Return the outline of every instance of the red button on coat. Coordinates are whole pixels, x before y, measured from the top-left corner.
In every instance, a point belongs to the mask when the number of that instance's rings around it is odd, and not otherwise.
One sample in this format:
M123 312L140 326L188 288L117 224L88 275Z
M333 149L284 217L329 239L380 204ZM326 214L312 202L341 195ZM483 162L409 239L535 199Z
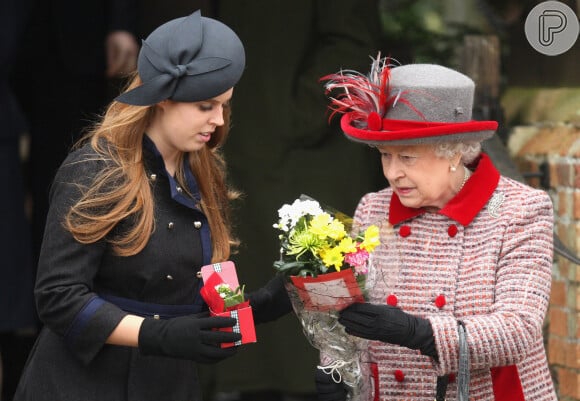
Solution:
M406 237L409 236L411 232L411 228L409 226L405 225L404 225L399 228L399 233L402 237Z
M393 306L397 306L398 300L397 296L393 294L391 294L387 296L386 301L387 305Z
M453 224L449 226L448 230L448 234L450 237L454 237L457 234L458 230L457 226L454 224Z
M455 382L456 378L456 375L454 373L450 373L448 376L448 380L450 384L451 383Z
M442 308L444 307L446 303L446 299L445 299L444 295L438 295L435 300L435 304L438 308Z
M394 373L394 377L396 381L400 382L404 381L405 376L402 370L395 370Z

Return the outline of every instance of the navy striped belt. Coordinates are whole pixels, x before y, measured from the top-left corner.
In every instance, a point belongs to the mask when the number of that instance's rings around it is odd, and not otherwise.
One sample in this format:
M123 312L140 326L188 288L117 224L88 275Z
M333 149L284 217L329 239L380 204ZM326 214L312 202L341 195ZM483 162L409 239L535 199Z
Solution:
M208 309L202 304L171 305L148 303L135 300L107 294L99 294L100 298L117 306L126 312L143 317L152 317L158 319L166 319L193 314L201 313Z

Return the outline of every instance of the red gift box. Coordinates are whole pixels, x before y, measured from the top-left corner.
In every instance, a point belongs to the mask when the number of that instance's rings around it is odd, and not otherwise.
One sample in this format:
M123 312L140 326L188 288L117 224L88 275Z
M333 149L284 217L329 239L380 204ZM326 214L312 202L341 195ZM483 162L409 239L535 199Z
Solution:
M229 332L240 332L242 336L242 340L234 343L222 343L220 347L225 348L249 343L253 343L257 342L252 310L248 301L226 308L223 300L215 288L218 284L228 284L231 289L237 289L239 285L234 263L229 260L224 262L211 264L202 267L201 272L204 282L204 286L201 291L201 295L209 306L211 316L233 317L238 321L233 327L221 328L218 330Z
M250 306L242 307L242 308L220 313L210 313L215 316L232 317L237 320L237 324L231 328L222 328L221 331L232 331L241 333L242 337L241 341L233 343L222 343L222 348L230 347L244 344L257 342L252 310Z

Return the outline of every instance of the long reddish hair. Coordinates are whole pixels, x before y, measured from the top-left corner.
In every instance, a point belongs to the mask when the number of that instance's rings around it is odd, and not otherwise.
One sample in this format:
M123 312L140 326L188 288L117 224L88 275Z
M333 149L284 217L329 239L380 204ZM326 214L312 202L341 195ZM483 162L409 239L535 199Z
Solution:
M76 204L70 208L64 224L78 242L92 243L105 238L119 256L135 255L144 248L155 228L154 213L154 199L143 162L142 140L145 132L157 111L157 106L136 106L113 101L109 106L99 122L80 140L77 146L89 142L96 152L113 163L98 175ZM229 130L230 108L224 108L224 125L216 129L207 145L199 151L189 153L189 165L196 179L202 197L201 208L208 220L211 231L213 253L212 262L223 261L229 258L232 245L238 245L231 232L230 201L239 195L226 185L226 164L219 150L227 137ZM130 228L115 236L107 236L119 222L126 219L131 222ZM177 179L182 187L186 188L182 159L178 164ZM136 73L127 88L129 90L141 84L140 77Z

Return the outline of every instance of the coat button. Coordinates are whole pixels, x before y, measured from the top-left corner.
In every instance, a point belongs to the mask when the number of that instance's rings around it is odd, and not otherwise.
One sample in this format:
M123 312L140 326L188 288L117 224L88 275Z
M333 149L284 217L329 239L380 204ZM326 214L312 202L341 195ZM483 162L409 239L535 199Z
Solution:
M449 383L454 383L456 379L456 375L454 373L450 373L448 376L448 379Z
M410 226L406 225L404 225L399 228L399 233L402 237L406 237L410 235L411 234L411 230Z
M387 296L386 301L387 305L393 306L397 306L398 300L397 296L393 294L391 294Z
M202 223L200 221L196 221L194 222L194 226L196 229L200 229L202 227Z
M396 381L400 382L404 381L405 376L402 370L395 370L394 373L394 377Z
M199 272L196 272L196 277L198 278L202 278L202 275L201 271L197 271Z
M183 191L184 190L180 187L178 187L176 188L177 192L181 194Z
M156 314L154 314L153 317L154 319L159 320L160 319L160 315Z
M151 181L156 181L157 177L157 175L155 174L151 174L150 177Z
M443 308L446 304L446 300L444 296L445 295L438 295L435 300L435 304L439 309Z
M457 226L455 224L451 224L448 228L448 235L451 237L455 237L456 233L457 235L458 230Z
M169 222L167 227L170 231L171 230L174 228L174 224L173 222Z
M173 280L173 276L171 275L167 275L166 278L168 280Z

